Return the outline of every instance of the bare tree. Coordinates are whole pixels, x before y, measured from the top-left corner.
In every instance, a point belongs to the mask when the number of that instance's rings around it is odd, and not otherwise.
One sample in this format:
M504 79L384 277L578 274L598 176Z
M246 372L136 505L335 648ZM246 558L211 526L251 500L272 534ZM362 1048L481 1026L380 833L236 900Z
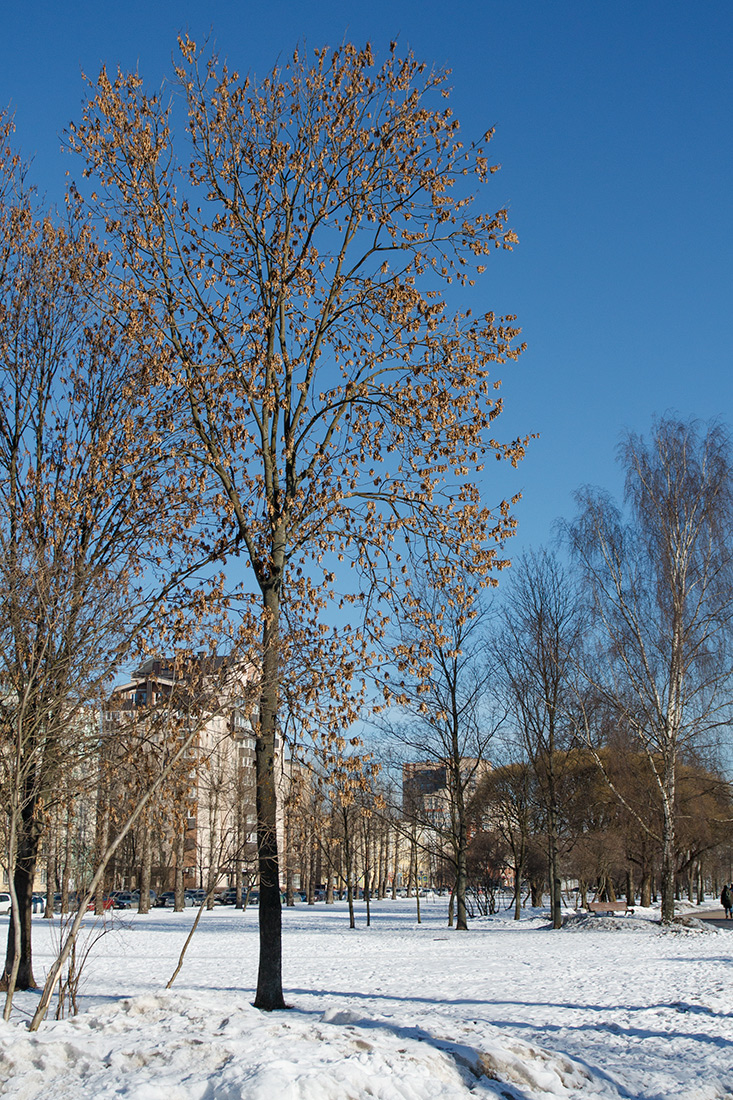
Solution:
M159 614L167 604L170 638L186 642L190 625L209 613L209 589L202 587L193 602L184 582L207 555L198 542L201 533L193 528L198 494L181 484L168 459L165 435L159 427L139 330L133 320L105 307L106 257L76 208L56 217L39 210L34 195L24 188L16 161L0 163L0 194L0 379L0 785L10 824L6 859L14 902L2 982L11 999L13 986L32 987L31 918L33 879L47 817L61 800L69 807L73 782L85 758L96 759L99 732L96 707L122 661L160 629Z
M733 561L730 535L733 518L733 485L730 438L719 424L704 426L667 417L655 423L649 441L633 433L627 436L618 454L626 473L625 514L603 493L587 489L578 494L579 516L568 530L573 552L584 579L596 628L596 663L588 674L602 701L645 754L657 785L662 807L662 920L669 923L674 917L675 870L676 788L679 762L683 755L699 749L730 719L731 687L730 643L733 606ZM637 815L641 828L654 833L654 826Z
M572 714L575 706L575 670L583 633L582 619L571 579L555 556L545 550L525 556L512 570L503 611L504 624L496 648L497 659L502 669L505 685L519 736L535 771L546 820L547 842L553 928L561 925L561 881L559 863L559 844L561 824L561 805L558 769L562 767L562 749L567 747L573 732Z
M536 784L532 768L526 757L509 763L503 763L483 778L477 796L478 810L501 836L511 857L511 866L514 882L514 920L521 920L521 885L528 858L530 839L533 834L536 814L533 788Z
M457 911L456 930L467 930L466 896L468 847L471 804L480 781L490 766L488 755L490 743L505 714L497 709L495 672L486 633L489 613L480 591L465 578L455 580L444 590L432 580L429 569L415 572L393 616L399 633L391 648L397 674L384 681L387 696L395 705L381 725L412 755L403 772L403 798L414 828L439 843L440 857L452 864Z

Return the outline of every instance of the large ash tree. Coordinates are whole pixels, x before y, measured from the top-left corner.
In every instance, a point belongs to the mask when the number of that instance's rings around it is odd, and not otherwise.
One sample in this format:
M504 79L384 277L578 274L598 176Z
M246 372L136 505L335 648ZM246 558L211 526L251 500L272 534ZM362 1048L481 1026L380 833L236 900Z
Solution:
M257 732L260 964L255 1005L265 1009L281 1008L281 922L276 834L275 753L285 634L313 628L331 592L338 560L350 559L360 580L350 591L370 592L370 615L389 590L403 543L417 534L428 542L438 577L466 570L485 578L495 563L496 543L513 529L508 503L491 512L481 501L478 473L487 456L517 461L523 454L522 442L498 443L491 427L501 408L493 366L517 355L515 318L448 310L444 288L471 284L495 249L510 249L515 240L504 211L483 213L478 197L492 173L483 144L464 146L447 103L446 77L391 49L379 66L369 47L301 52L262 80L244 78L185 38L170 95L146 94L138 75L101 73L70 143L85 155L96 204L119 265L119 295L155 325L160 385L168 389L171 419L189 429L180 460L211 485L210 506L220 516L223 542L233 535L253 577L249 612L261 646L262 670ZM352 713L351 661L343 662L344 723ZM187 124L175 130L180 107L187 112Z

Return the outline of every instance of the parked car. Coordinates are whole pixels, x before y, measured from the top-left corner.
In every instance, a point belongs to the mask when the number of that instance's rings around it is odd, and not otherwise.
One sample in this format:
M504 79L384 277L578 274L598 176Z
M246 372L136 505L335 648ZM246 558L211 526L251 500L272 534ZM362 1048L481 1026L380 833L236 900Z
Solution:
M11 910L12 901L10 893L4 892L0 892L0 914L9 914Z
M152 889L149 890L150 902L153 905L155 905L157 897L156 891ZM140 889L136 889L131 892L134 899L136 903L139 902L140 896Z
M77 891L69 891L68 896L68 906L69 912L73 912L77 909L79 902ZM62 907L62 895L59 891L54 894L53 903L54 911L60 912Z
M103 899L103 910L106 911L113 909L115 907L114 902L114 898L106 894ZM94 897L88 902L87 911L93 912L96 907L96 903Z
M132 906L137 904L138 898L134 897L131 892L123 891L118 891L113 896L113 907L116 909L130 909Z
M258 890L250 890L247 896L247 906L259 906L260 896ZM286 895L281 891L280 894L280 901L282 906L286 905Z

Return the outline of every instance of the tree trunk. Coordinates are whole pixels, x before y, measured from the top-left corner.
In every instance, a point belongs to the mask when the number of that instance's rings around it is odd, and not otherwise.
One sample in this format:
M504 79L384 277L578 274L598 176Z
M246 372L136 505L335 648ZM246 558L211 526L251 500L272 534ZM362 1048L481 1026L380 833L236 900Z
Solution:
M515 884L514 899L514 920L518 922L521 918L521 881L522 863L519 859L515 864L514 873Z
M150 910L150 896L152 861L152 830L148 821L144 820L142 826L143 833L142 842L140 885L140 893L138 905L138 913L147 914Z
M468 930L466 904L467 872L467 855L468 839L462 795L460 789L457 796L458 800L457 811L458 815L457 828L456 863L456 874L455 889L457 912L456 931Z
M55 827L51 832L48 838L48 852L46 874L46 902L44 914L44 919L53 919L54 915L54 897L56 889L57 870L56 846L57 840Z
M370 927L371 921L370 898L370 874L369 867L367 866L364 873L364 878L365 882L364 887L364 895L366 907L366 923L367 927Z
M69 887L71 867L71 851L72 847L71 824L71 813L67 805L66 814L66 819L64 831L64 859L61 878L61 911L62 915L68 914L69 910Z
M279 622L280 611L279 580L282 574L281 568L269 584L263 585L264 624L263 631L262 680L255 759L256 769L257 841L259 877L259 961L255 1007L268 1011L286 1008L282 991L282 914L280 892L277 831L276 743L280 669Z
M313 854L312 871L310 889L308 899L308 904L315 904L316 890L321 887L323 875L322 848L319 836L314 833L313 844ZM319 824L319 831L322 827L322 820Z
M315 905L316 869L316 844L315 831L312 831L308 851L308 881L306 893L307 904L311 905Z
M635 898L635 894L633 880L633 875L631 869L627 867L626 878L626 905L630 908L634 906Z
M184 877L185 843L187 827L185 819L180 826L175 841L175 868L174 891L174 911L179 912L183 911L185 907L185 886Z
M661 919L663 924L671 924L675 913L675 887L676 869L674 803L675 791L675 776L673 762L668 758L665 768L664 779L664 788L662 796L663 806L662 866L661 873Z
M647 869L642 870L642 877L640 887L640 905L645 908L649 908L652 903L652 879L651 872Z
M416 915L417 923L421 924L420 895L420 888L418 874L418 858L416 837L413 837L413 842L412 846L413 850L414 874L415 882L416 906Z
M465 847L458 851L458 862L456 878L456 888L455 888L457 908L456 925L456 930L467 930L466 889L467 879L466 852Z
M344 838L344 857L346 877L347 898L349 914L349 925L350 929L355 929L355 919L353 899L352 864L352 858L350 830L348 818L348 812L344 807L343 814Z
M383 900L386 892L387 871L388 837L383 822L379 837L378 862L378 887L377 894L379 900Z
M32 965L32 902L33 884L42 831L42 827L36 812L37 798L31 795L22 806L16 853L16 862L14 874L14 885L18 903L18 913L20 932L20 957L15 986L19 991L36 988ZM0 981L0 989L7 989L7 983L13 969L16 943L15 922L9 919L5 966Z
M408 859L408 874L406 888L406 895L408 899L412 897L412 893L414 881L413 877L414 869L416 862L414 858L415 850L415 829L413 824L409 840Z
M553 776L550 781L547 813L548 831L548 855L551 916L553 929L559 929L562 925L562 918L561 911L562 905L561 882L559 867L557 812Z
M285 866L285 888L286 906L294 908L294 883L292 830L291 823L292 809L289 796L286 800L284 816L284 834L283 841L285 850L283 854ZM302 887L302 873L300 886Z
M102 774L102 769L100 765L100 776L97 803L96 838L96 863L100 863L108 846L109 830L109 809L107 795ZM104 911L105 876L102 876L95 891L94 906L95 915L102 915Z

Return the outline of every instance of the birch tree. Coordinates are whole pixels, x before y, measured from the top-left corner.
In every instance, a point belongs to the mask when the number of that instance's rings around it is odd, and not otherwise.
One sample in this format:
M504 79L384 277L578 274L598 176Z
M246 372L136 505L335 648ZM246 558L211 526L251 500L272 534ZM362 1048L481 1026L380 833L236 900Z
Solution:
M656 422L648 439L629 433L618 451L626 475L624 512L603 492L586 489L578 493L579 515L568 531L575 558L584 578L596 629L596 660L588 673L600 698L644 753L656 783L662 808L662 859L661 886L662 921L669 923L674 917L677 776L681 759L691 759L729 721L731 700L730 647L733 600L731 533L733 517L733 484L730 437L720 424L701 425L668 417ZM636 814L640 828L653 835L653 824Z

